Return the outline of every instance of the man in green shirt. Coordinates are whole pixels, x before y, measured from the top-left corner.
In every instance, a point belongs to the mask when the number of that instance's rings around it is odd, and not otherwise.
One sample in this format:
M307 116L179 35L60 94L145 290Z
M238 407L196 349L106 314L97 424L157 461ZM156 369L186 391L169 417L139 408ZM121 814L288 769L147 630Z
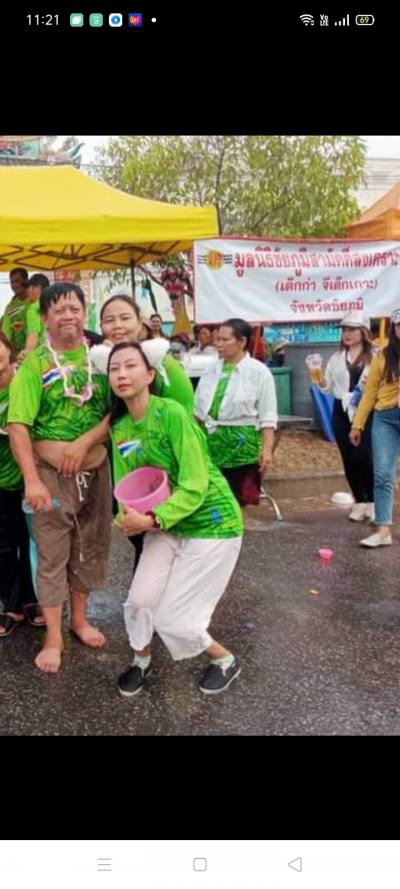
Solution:
M45 328L40 313L40 298L43 291L46 287L50 286L50 281L44 274L38 273L31 276L28 281L27 294L28 304L26 314L26 338L23 356L32 351L40 344L44 342Z
M95 372L90 359L88 346L83 341L85 310L84 293L77 284L62 283L49 286L41 296L40 309L47 331L47 340L25 359L11 383L8 419L11 446L24 478L26 499L34 510L33 527L38 553L37 587L47 626L46 640L35 662L43 672L55 672L59 669L63 647L61 620L64 600L69 596L71 605L70 629L85 644L95 648L105 644L104 636L86 619L86 606L90 590L102 584L105 576L110 540L111 496L106 449L102 443L106 440L108 427L108 382L104 375ZM55 500L60 505L53 509Z
M10 342L15 355L17 355L24 349L26 334L26 313L28 304L27 299L27 291L28 273L26 269L22 268L16 268L10 271L10 285L15 295L7 305L2 320L2 331Z

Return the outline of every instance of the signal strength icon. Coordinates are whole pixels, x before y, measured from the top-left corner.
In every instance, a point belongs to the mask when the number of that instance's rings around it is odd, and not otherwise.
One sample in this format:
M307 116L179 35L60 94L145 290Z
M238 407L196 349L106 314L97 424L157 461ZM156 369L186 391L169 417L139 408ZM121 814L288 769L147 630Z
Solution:
M309 24L314 25L314 19L312 15L306 14L302 14L304 15L300 15L300 19L304 24L308 26Z
M341 20L334 23L336 27L337 26L350 26L349 15L348 15Z

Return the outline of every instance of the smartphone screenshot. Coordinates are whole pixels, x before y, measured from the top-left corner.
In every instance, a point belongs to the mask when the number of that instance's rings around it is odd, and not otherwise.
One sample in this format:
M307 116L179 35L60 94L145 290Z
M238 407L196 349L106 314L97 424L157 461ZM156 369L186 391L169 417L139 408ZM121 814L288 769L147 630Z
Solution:
M386 32L388 17L376 7L208 8L151 2L107 6L82 2L8 8L2 27L17 76L4 100L4 135L0 136L0 687L8 705L0 709L1 736L278 736L397 735L400 729L399 686L398 491L400 356L400 137L392 133L394 111L376 128L372 112L391 104L392 82L371 84L371 61ZM78 877L123 889L133 868L175 886L218 883L242 884L249 869L257 886L272 878L280 889L373 876L381 868L394 880L395 843L374 841L366 848L363 841L7 841L3 858L18 889L32 860L15 852L18 842L42 844L42 886L50 886L55 861L62 859L61 885Z

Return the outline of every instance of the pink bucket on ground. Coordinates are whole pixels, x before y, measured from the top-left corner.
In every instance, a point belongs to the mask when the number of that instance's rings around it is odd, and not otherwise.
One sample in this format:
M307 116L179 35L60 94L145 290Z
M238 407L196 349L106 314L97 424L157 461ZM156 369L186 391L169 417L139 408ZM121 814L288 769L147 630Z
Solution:
M171 494L168 482L168 477L165 471L155 467L143 467L130 473L115 486L114 493L115 498L127 506L143 514L145 513L169 498Z
M332 558L333 554L333 550L328 548L322 548L318 550L318 554L321 559L325 561L329 561Z

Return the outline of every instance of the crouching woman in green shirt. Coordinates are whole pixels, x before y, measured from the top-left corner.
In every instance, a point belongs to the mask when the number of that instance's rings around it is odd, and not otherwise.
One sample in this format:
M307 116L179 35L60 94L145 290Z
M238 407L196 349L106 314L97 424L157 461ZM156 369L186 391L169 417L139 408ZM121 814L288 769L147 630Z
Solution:
M171 399L150 395L149 388L155 375L140 345L119 343L111 350L109 361L109 378L114 397L111 432L114 471L116 482L132 471L144 465L162 468L168 475L171 496L145 516L121 504L119 524L126 536L152 530L145 538L144 549L124 607L126 628L135 656L130 668L120 677L118 685L121 694L131 697L140 691L150 667L150 647L154 630L160 636L175 661L205 653L211 660L200 681L200 691L210 694L221 692L240 674L239 664L231 652L210 637L208 628L214 610L225 590L233 571L241 548L243 525L240 509L224 477L210 461L203 433L181 405Z
M32 582L29 557L29 539L24 515L21 508L23 483L22 476L11 451L7 427L9 395L9 390L15 371L11 361L12 349L11 344L4 334L0 332L0 599L3 605L3 612L0 616L0 639L10 635L24 620L24 612L33 626L44 626L44 619L37 601Z

